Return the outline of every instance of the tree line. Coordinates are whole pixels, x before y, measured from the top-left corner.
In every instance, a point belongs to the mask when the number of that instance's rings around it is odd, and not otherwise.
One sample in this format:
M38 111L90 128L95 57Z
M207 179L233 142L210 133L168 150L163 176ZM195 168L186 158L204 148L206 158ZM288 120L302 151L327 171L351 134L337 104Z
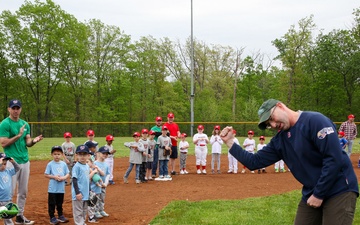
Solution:
M7 105L10 99L19 98L23 103L22 118L32 122L68 121L76 122L87 121L131 121L149 122L159 115L165 118L168 112L174 112L177 121L190 121L191 67L191 51L190 38L183 43L166 38L156 39L149 35L134 41L118 27L105 24L97 19L81 22L50 0L44 1L27 1L14 13L4 9L0 16L0 102L3 119L7 116ZM360 115L359 105L360 101L360 9L354 9L354 17L353 26L346 30L339 29L315 35L315 27L312 15L300 20L297 25L292 25L284 35L272 41L279 53L274 59L260 52L245 56L243 48L235 48L213 44L208 44L195 38L194 43L194 120L200 122L214 121L225 122L258 121L257 110L263 101L269 98L277 98L294 109L320 111L335 121L344 121L349 113ZM275 60L281 62L280 66L275 65Z

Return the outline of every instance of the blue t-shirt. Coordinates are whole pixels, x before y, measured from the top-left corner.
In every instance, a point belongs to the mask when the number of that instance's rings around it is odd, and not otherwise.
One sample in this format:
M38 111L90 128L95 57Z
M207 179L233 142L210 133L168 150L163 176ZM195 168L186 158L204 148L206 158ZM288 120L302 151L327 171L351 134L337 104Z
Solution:
M53 160L49 162L46 167L45 174L49 175L60 176L64 176L68 174L69 174L69 170L65 162L62 161L56 162ZM48 189L48 193L65 193L65 181L58 181L54 179L50 179L49 182Z
M12 193L12 176L16 174L15 169L13 168L9 169L5 169L4 171L0 171L0 201L2 202L6 202L11 201Z
M90 187L91 191L92 191L97 194L101 194L101 187L97 185L96 184L91 178L90 183Z
M347 147L345 145L349 142L344 138L339 138L340 145L343 150Z
M95 161L95 165L99 167L98 168L104 172L104 176L100 176L103 182L105 182L106 176L109 175L110 175L109 167L107 163L103 162Z
M82 164L78 162L77 162L72 169L72 176L73 178L77 178L77 181L79 189L83 197L82 199L83 201L88 200L89 200L90 180L89 176L90 172L90 167L86 164ZM72 186L72 200L76 200L76 194L73 185Z

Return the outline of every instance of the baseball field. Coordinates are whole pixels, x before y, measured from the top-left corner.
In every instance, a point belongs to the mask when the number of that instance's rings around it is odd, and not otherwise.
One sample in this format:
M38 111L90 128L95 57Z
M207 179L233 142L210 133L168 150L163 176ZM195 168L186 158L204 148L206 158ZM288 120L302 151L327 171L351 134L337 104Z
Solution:
M105 211L111 216L100 219L100 223L113 225L122 224L261 224L292 224L300 196L301 185L293 178L291 172L281 173L275 173L272 166L267 168L267 174L252 174L248 172L244 174L226 174L228 163L226 150L224 147L221 159L221 174L210 174L210 168L211 154L207 158L207 175L199 175L195 173L195 156L190 154L187 163L187 169L190 173L186 175L174 175L172 181L153 181L141 184L135 184L134 171L130 174L129 184L122 183L122 178L128 166L128 150L122 144L131 138L119 138L114 140L114 145L117 150L115 161L114 176L115 185L108 186L106 198ZM29 182L29 192L25 212L25 216L39 224L49 224L47 209L47 193L48 181L44 176L45 168L50 159L50 149L52 145L61 144L63 139L45 138L42 142L30 149L31 161L31 174ZM64 205L64 213L73 225L70 186L66 186L66 191ZM358 178L360 178L360 170L357 166L360 155L358 151L350 157ZM356 212L354 224L360 224L360 213L359 206ZM74 139L74 143L83 143L85 139ZM97 138L100 144L104 144L103 138Z

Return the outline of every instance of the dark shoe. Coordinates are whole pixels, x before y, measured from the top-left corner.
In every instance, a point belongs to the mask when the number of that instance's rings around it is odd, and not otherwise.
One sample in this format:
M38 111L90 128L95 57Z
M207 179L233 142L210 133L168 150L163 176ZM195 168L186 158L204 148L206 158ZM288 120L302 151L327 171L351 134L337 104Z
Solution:
M173 171L172 170L171 175L176 175L176 173L177 172Z
M115 183L113 180L109 180L109 184L112 185L116 184Z
M58 217L58 221L61 223L66 223L70 221L63 215L62 215Z
M60 221L55 217L54 217L50 219L50 224L55 225L60 223Z
M32 225L36 222L28 220L25 216L21 215L17 216L16 217L15 224L23 224L28 225Z

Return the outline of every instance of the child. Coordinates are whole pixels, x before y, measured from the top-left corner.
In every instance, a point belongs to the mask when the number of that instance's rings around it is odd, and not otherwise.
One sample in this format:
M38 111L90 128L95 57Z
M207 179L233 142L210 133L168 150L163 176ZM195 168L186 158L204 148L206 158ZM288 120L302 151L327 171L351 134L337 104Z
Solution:
M97 171L98 170L94 170L90 172L90 168L87 163L86 163L89 157L90 153L88 147L85 145L79 145L76 149L76 153L77 161L73 168L72 175L72 203L74 223L77 225L84 225L86 220L86 215L88 210L89 190L90 184L90 180Z
M99 148L97 160L96 159L95 164L97 167L102 181L101 192L99 198L99 200L97 206L97 210L95 213L96 217L99 218L104 217L108 217L109 215L104 210L106 191L106 187L108 186L110 177L110 171L108 166L106 162L105 161L108 156L110 152L110 150L107 146L103 146Z
M180 173L181 175L186 174L188 174L188 171L186 169L186 162L187 156L189 145L189 143L185 140L187 136L186 133L182 133L180 137L181 137L181 140L179 144L180 154Z
M64 199L65 187L65 182L69 176L69 170L65 162L61 161L63 154L63 148L60 146L53 146L51 150L51 155L53 160L48 163L46 167L45 173L45 177L50 179L48 187L48 211L50 218L50 224L57 224L60 222L64 223L69 221L63 214L63 207L62 207ZM57 209L58 215L58 220L55 216L55 208Z
M69 132L65 132L64 135L65 141L62 145L62 150L65 156L64 159L67 165L70 172L70 180L69 184L71 184L71 174L72 168L74 164L74 159L76 147L74 143L72 141L71 143L72 134ZM65 182L66 186L68 183L66 180Z
M229 165L229 169L227 173L232 173L237 174L238 170L238 162L236 158L234 157L228 152L228 159ZM235 143L239 145L240 145L238 139L234 136L236 136L236 130L234 129L233 128L234 142ZM230 150L229 148L228 150Z
M255 144L256 144L254 139L253 138L254 132L251 130L249 130L248 133L248 138L245 139L243 144L244 150L248 151L250 153L254 154L255 152ZM245 172L246 167L244 165L241 173L245 173L246 171ZM254 173L254 171L251 171L251 173Z
M257 152L261 150L263 150L261 149L267 145L263 142L265 142L265 138L264 136L260 136L259 141L260 142L257 146ZM259 169L258 170L259 175L261 172L262 171L263 173L267 173L266 172L265 168L260 169L262 170Z
M130 164L123 178L125 184L128 184L128 177L134 166L135 165L136 166L135 171L136 173L135 178L136 184L140 184L141 183L139 178L140 166L142 163L142 155L145 150L143 145L140 141L139 143L140 137L140 133L136 132L133 134L134 142L125 142L124 145L129 148L130 148L130 152L129 161Z
M114 140L114 137L111 135L107 135L105 139L106 139L107 144L104 146L107 146L109 148L109 152L108 156L105 160L109 168L110 172L109 184L112 185L116 184L115 183L113 180L113 176L114 160L114 155L116 152L116 150L114 149L112 144Z
M193 142L195 145L196 166L197 170L197 174L202 174L200 173L206 174L206 161L207 151L208 153L207 145L209 142L208 136L204 133L203 132L204 128L203 125L199 125L197 129L198 133L196 133L193 137ZM201 165L202 169L201 171L200 167Z
M348 141L344 138L345 134L343 131L339 131L338 134L340 144L343 150L345 151L347 150L345 150L348 143Z
M3 153L0 153L0 202L0 206L4 206L12 201L12 176L14 176L20 169L19 165L12 158L8 157ZM5 225L12 225L13 223L12 219L3 219ZM8 161L9 162L14 166L10 168L6 167Z
M142 129L141 133L142 137L141 137L140 141L144 146L145 151L144 152L142 158L142 163L140 167L140 181L144 183L147 182L146 173L146 168L148 153L149 147L148 138L148 130L146 129Z
M168 173L168 163L170 158L171 152L171 140L169 136L167 136L168 131L168 127L164 125L162 127L162 135L158 137L157 143L158 147L159 161L159 177L154 180L163 180L165 181L172 180L171 176Z
M96 144L96 151L98 151L98 142L94 140L95 136L95 134L93 130L88 130L86 134L88 140L84 143L84 144L89 141L94 142L92 143Z
M92 159L92 161L95 161L96 159L96 154L98 143L96 142L88 141L83 145L86 145L89 151L90 156Z
M212 146L212 159L211 164L212 174L216 173L215 172L214 168L215 164L215 161L217 164L217 173L219 174L221 173L220 168L221 149L221 146L223 143L222 139L220 137L220 126L218 125L216 125L213 130L212 135L210 139L210 143Z
M155 137L156 132L152 130L150 130L149 133L149 137L148 141L149 145L148 151L148 155L146 167L147 171L146 172L146 179L149 180L153 180L152 175L152 168L154 157L154 152L156 144Z

